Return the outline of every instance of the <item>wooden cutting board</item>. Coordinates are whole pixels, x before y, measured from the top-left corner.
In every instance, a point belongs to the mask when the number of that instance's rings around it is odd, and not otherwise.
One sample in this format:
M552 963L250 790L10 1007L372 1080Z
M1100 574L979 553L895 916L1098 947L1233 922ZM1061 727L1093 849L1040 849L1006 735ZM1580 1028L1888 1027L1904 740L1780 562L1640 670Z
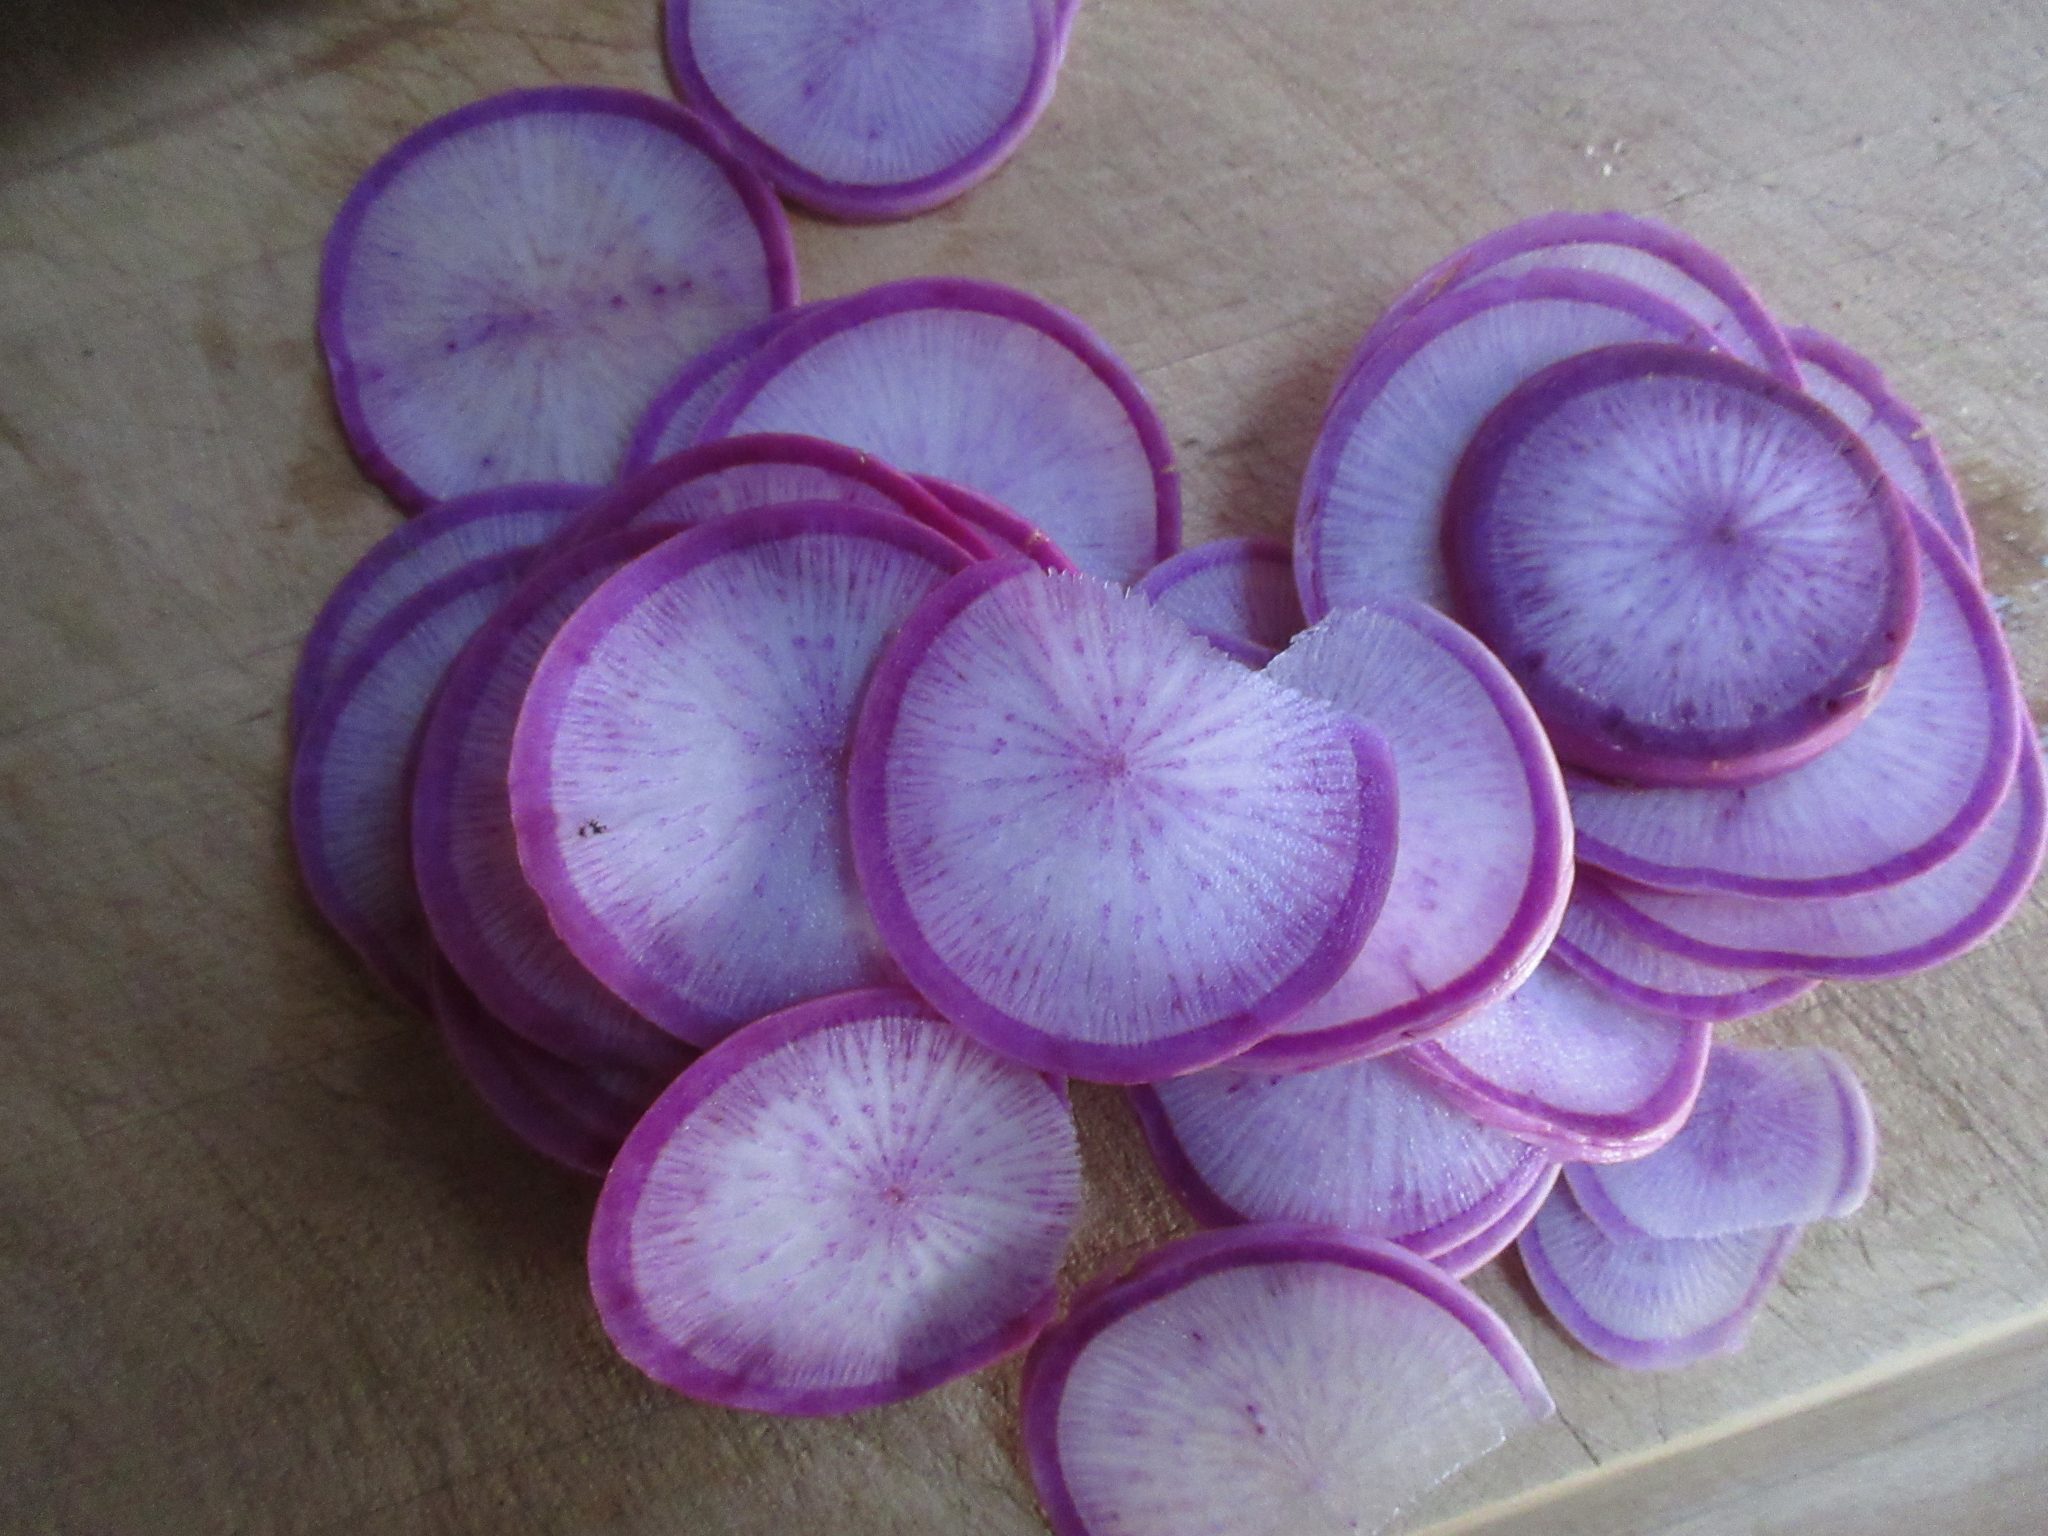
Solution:
M310 332L319 241L345 188L402 130L480 93L560 79L661 88L653 0L28 0L11 11L0 79L0 1469L0 1527L39 1532L1029 1533L1041 1528L1016 1460L1013 1368L845 1422L782 1422L710 1411L659 1392L610 1357L585 1300L579 1250L593 1189L524 1155L454 1080L425 1024L385 1004L311 918L285 848L283 699L297 644L323 593L394 517L355 474L332 425ZM1362 325L1403 281L1460 240L1540 208L1620 206L1672 219L1725 250L1781 310L1873 352L1937 425L1964 480L2038 715L2048 700L2048 259L2048 15L2035 0L1776 0L1706 8L1691 0L1088 0L1056 102L1019 160L964 203L892 228L797 225L806 292L824 297L911 272L961 272L1032 287L1096 324L1144 376L1179 445L1194 536L1284 529L1325 390ZM1833 1044L1865 1072L1887 1135L1875 1196L1859 1220L1812 1233L1740 1358L1659 1377L1615 1373L1577 1351L1536 1314L1511 1263L1477 1282L1537 1355L1562 1412L1442 1491L1416 1519L1497 1532L2037 1532L2048 1527L2048 1079L2048 925L2037 899L1995 945L1932 978L1823 993L1742 1036ZM1112 1095L1081 1092L1093 1201L1071 1276L1128 1258L1178 1225Z

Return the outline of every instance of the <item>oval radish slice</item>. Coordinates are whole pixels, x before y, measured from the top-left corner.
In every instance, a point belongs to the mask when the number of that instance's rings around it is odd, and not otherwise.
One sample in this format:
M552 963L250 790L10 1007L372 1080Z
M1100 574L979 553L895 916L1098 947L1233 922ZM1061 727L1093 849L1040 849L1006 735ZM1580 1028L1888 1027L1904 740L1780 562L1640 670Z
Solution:
M470 563L414 595L373 628L308 719L295 750L290 789L291 833L306 886L320 912L386 987L418 1007L427 1004L427 967L431 950L413 881L406 821L418 738L434 697L456 655L512 591L529 560L528 550L519 549Z
M733 382L769 339L803 308L782 311L722 339L684 365L671 382L657 394L635 427L619 468L619 478L628 479L655 462L696 444L701 428Z
M932 476L919 476L918 481L964 522L984 537L988 557L1006 551L1027 555L1047 571L1070 572L1078 569L1070 558L1041 530L992 499L966 487Z
M1265 670L1270 680L1329 701L1382 734L1394 756L1400 793L1398 846L1389 897L1363 949L1338 984L1245 1054L1243 1065L1306 1066L1387 1050L1446 1027L1513 992L1539 962L1555 931L1572 883L1571 834L1562 780L1540 725L1503 667L1464 630L1418 603L1387 599L1332 616L1301 637Z
M742 375L703 430L705 439L763 431L801 432L863 448L907 472L942 477L981 491L1047 532L1082 569L1111 580L1130 581L1180 546L1180 502L1169 439L1134 377L1097 337L1073 316L1018 290L964 279L924 277L882 285L800 318L770 342Z
M1304 624L1293 576L1291 551L1272 540L1228 537L1184 551L1157 565L1137 585L1137 590L1231 656L1253 666L1261 666L1287 645Z
M1086 577L1048 575L1019 556L978 564L923 604L877 666L855 737L848 796L859 879L887 946L913 984L949 1017L993 1048L1046 1071L1110 1082L1149 1082L1207 1065L1240 1050L1328 988L1354 957L1384 897L1393 860L1396 809L1392 761L1367 728L1232 663L1151 604Z
M1023 1442L1041 1502L1058 1536L1351 1536L1383 1530L1416 1496L1554 1410L1533 1364L1493 1312L1435 1268L1393 1246L1297 1226L1252 1226L1188 1238L1159 1251L1121 1282L1094 1291L1038 1343L1027 1360L1022 1395Z
M1562 759L1583 769L1639 783L1691 785L1759 781L1809 760L1850 733L1883 692L1911 635L1919 600L1914 536L1897 495L1862 442L1823 407L1755 370L1718 355L1653 342L1605 348L1563 360L1522 384L1488 417L1465 451L1444 502L1444 548L1457 611L1521 681Z
M766 1010L893 974L855 886L848 855L842 772L855 707L883 641L967 557L935 534L899 516L844 505L802 503L721 519L668 540L605 583L559 631L537 668L514 734L509 781L520 861L559 936L584 966L645 1017L693 1044L710 1044Z
M836 1414L904 1399L990 1363L1026 1345L1054 1314L1054 1277L1082 1205L1081 1165L1074 1126L1061 1093L1042 1076L993 1056L901 991L865 991L824 998L758 1021L690 1067L636 1128L613 1165L598 1204L590 1242L591 1285L604 1326L622 1354L653 1378L699 1400L783 1414Z
M1803 996L1819 985L1815 979L1762 970L1707 965L1650 942L1630 928L1616 908L1619 900L1596 878L1581 873L1549 956L1581 977L1644 1009L1705 1022L1727 1022L1763 1013Z
M1686 1125L1670 1143L1645 1158L1612 1166L1575 1165L1565 1174L1573 1195L1585 1215L1613 1239L1700 1239L1847 1217L1865 1202L1875 1167L1876 1130L1866 1093L1848 1063L1831 1051L1816 1048L1756 1049L1720 1045L1712 1052L1700 1096Z
M1442 559L1440 507L1458 460L1486 417L1516 386L1556 361L1594 348L1626 342L1667 341L1706 345L1706 335L1683 311L1627 282L1595 274L1545 271L1489 280L1441 299L1387 337L1344 390L1324 423L1306 473L1296 521L1295 559L1304 610L1310 621L1376 596L1402 596L1446 608L1449 595Z
M1668 1369L1740 1350L1765 1297L1799 1240L1801 1228L1791 1227L1695 1240L1614 1240L1589 1220L1565 1185L1559 1187L1520 1239L1519 1252L1540 1300L1569 1335L1598 1357L1626 1369Z
M1489 1226L1457 1246L1436 1256L1432 1262L1455 1278L1465 1278L1496 1258L1519 1239L1549 1198L1559 1179L1561 1166L1550 1162L1521 1198Z

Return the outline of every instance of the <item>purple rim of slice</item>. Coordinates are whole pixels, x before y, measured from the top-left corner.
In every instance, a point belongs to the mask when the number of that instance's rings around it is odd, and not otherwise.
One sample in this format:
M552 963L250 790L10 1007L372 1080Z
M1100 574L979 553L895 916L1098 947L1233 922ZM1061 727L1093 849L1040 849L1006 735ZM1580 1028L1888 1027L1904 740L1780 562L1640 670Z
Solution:
M1129 581L1180 548L1181 496L1170 438L1134 375L1095 333L1076 317L1032 295L1000 285L962 278L928 277L885 283L802 316L771 340L738 379L702 431L705 440L760 431L805 431L871 451L907 472L949 479L987 495L1045 531L1079 566L1107 579ZM973 319L972 344L989 357L964 357L928 344L909 362L884 368L852 351L862 330L879 327L869 346L947 315ZM828 363L850 355L856 363L837 393L821 375ZM928 408L935 395L949 407L937 416Z
M1549 1161L1523 1196L1490 1226L1457 1246L1435 1256L1433 1262L1454 1278L1465 1279L1496 1258L1516 1242L1548 1200L1555 1188L1565 1165Z
M616 477L625 482L655 463L697 444L701 428L730 386L771 337L812 306L801 306L776 313L764 320L730 334L690 360L652 401L631 434Z
M918 476L917 481L982 538L982 558L993 558L1007 551L1026 555L1046 570L1054 572L1073 572L1079 569L1046 533L988 496L951 481L932 476Z
M1062 1091L1040 1076L987 1055L906 991L873 988L815 999L759 1020L714 1048L678 1078L635 1127L612 1165L596 1209L589 1244L590 1283L602 1323L619 1352L650 1377L698 1400L786 1415L834 1415L902 1400L997 1362L1030 1344L1055 1315L1057 1267L1083 1200L1079 1151ZM978 1335L910 1365L900 1362L909 1339L897 1338L894 1369L860 1380L777 1379L776 1356L800 1343L811 1313L839 1300L864 1303L877 1327L923 1325L948 1302L947 1287L972 1278L973 1264L1021 1257L991 1251L993 1216L952 1212L952 1230L935 1239L912 1218L905 1243L926 1237L927 1253L909 1256L906 1287L924 1284L922 1306L885 1308L874 1294L844 1295L873 1281L849 1271L840 1276L840 1294L794 1300L795 1280L742 1302L726 1297L728 1316L701 1318L692 1338L679 1338L662 1323L690 1324L683 1302L660 1305L647 1295L635 1262L636 1219L645 1204L666 1202L661 1236L684 1246L698 1241L717 1252L718 1191L701 1186L716 1173L797 1207L805 1196L782 1187L790 1180L825 1176L811 1158L895 1155L899 1183L913 1177L942 1127L919 1125L900 1102L888 1124L843 1132L839 1115L817 1104L830 1090L829 1068L813 1069L798 1094L774 1077L776 1057L812 1049L822 1034L888 1024L921 1026L931 1038L918 1049L925 1066L978 1072L982 1099L1042 1094L1065 1131L1064 1151L1038 1156L1024 1143L1032 1132L1011 1125L1008 1141L989 1125L961 1131L974 1145L953 1174L1018 1162L1028 1177L1009 1192L1045 1202L1045 1232L1023 1246L1035 1272L1023 1273L1019 1296ZM773 1268L793 1248L828 1237L809 1263L828 1267L843 1258L831 1225L857 1225L853 1188L815 1192L801 1220L762 1226L743 1241L771 1245L753 1262ZM755 1137L756 1163L690 1176L688 1139L694 1119L706 1116L705 1141L766 1113L781 1114L776 1130L810 1150L803 1159L777 1158L773 1137ZM722 1364L691 1346L742 1320L754 1334ZM877 1065L888 1043L855 1041L836 1062L849 1067ZM719 1300L707 1293L683 1298L709 1307ZM769 1078L750 1092L746 1080L766 1072ZM943 1184L925 1202L944 1199Z
M1290 547L1270 539L1238 537L1217 539L1182 551L1157 565L1133 588L1182 620L1217 647L1248 665L1262 666L1286 646L1305 625L1294 581Z
M1548 954L1568 969L1625 1000L1647 1010L1710 1023L1729 1022L1765 1013L1807 994L1820 985L1816 979L1772 971L1707 965L1650 942L1615 911L1619 901L1597 875L1581 871L1561 927Z
M735 157L719 135L697 117L672 103L632 91L600 87L556 86L506 92L467 105L422 126L385 153L349 194L326 241L321 271L318 332L326 357L336 405L349 444L363 470L405 508L418 510L436 500L489 487L489 483L425 483L380 440L365 394L382 378L383 365L358 357L348 326L349 292L359 258L358 248L373 207L421 161L451 141L511 119L548 113L632 119L668 135L719 171L759 241L762 269L757 282L768 311L788 308L797 298L795 255L787 220L771 189ZM608 472L633 425L630 415L605 428L611 440L590 455L581 478L596 478ZM550 474L527 473L523 478L579 478L559 463Z

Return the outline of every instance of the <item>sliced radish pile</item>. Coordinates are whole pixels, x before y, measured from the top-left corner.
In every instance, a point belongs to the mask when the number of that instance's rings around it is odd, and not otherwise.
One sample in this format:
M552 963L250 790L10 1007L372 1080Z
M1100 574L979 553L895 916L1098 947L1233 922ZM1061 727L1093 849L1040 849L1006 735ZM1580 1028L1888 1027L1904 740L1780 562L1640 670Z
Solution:
M1644 1009L1706 1022L1727 1022L1766 1012L1806 994L1819 984L1816 979L1763 970L1732 968L1706 964L1651 941L1617 909L1621 901L1600 879L1581 873L1549 956L1581 977Z
M654 398L635 427L619 467L620 478L629 478L661 459L694 445L705 422L752 358L793 317L804 312L801 308L783 311L733 333L690 360Z
M608 1175L590 1238L591 1283L605 1327L623 1354L652 1377L701 1400L795 1415L840 1413L899 1400L990 1363L1026 1345L1053 1315L1055 1274L1081 1207L1081 1169L1075 1131L1062 1095L1040 1075L988 1053L904 992L868 991L820 999L757 1022L689 1067L633 1132Z
M1294 583L1291 552L1282 545L1263 539L1231 538L1185 550L1153 568L1136 589L1226 652L1251 665L1263 665L1305 625Z
M1039 1342L1027 1361L1023 1395L1024 1445L1041 1500L1059 1536L1351 1536L1383 1530L1421 1493L1553 1410L1528 1356L1487 1308L1428 1264L1397 1248L1297 1226L1253 1226L1184 1240L1157 1253L1120 1283L1095 1291Z
M1044 568L1056 572L1069 572L1079 569L1048 535L993 499L967 487L932 476L921 476L918 481L969 527L983 535L989 556L1006 551L1027 555Z
M648 402L681 364L714 340L792 303L796 281L787 222L769 190L697 117L651 97L606 88L560 87L510 92L468 105L416 131L381 159L348 198L326 243L319 328L344 427L364 469L406 507L521 480L600 482L611 474Z
M1537 1179L1520 1198L1489 1225L1461 1243L1435 1256L1432 1261L1449 1275L1462 1278L1485 1266L1517 1241L1549 1199L1559 1180L1562 1165L1548 1162Z

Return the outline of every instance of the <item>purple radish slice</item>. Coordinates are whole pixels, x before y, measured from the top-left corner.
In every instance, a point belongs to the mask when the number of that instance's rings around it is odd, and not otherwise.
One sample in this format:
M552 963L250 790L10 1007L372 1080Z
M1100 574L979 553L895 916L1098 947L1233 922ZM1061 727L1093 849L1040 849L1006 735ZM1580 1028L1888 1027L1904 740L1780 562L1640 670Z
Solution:
M1041 530L991 498L968 488L933 476L919 476L918 481L961 520L984 537L988 558L1005 551L1025 554L1049 572L1071 572L1078 569L1070 558Z
M540 661L514 733L509 781L520 863L561 939L588 970L646 1018L692 1044L710 1045L753 1017L814 996L895 977L853 880L842 777L855 708L881 646L924 597L969 560L933 532L895 514L831 503L799 503L720 519L670 539L611 577L563 626Z
M856 869L884 941L910 981L951 1019L992 1048L1048 1072L1107 1082L1151 1082L1211 1064L1246 1047L1328 988L1352 961L1384 897L1393 861L1396 812L1392 759L1370 729L1236 665L1144 600L1083 576L1049 575L1019 556L979 563L920 606L876 669L855 735L848 794Z
M1556 929L1572 884L1571 831L1561 776L1539 723L1504 668L1462 628L1417 603L1392 598L1333 615L1302 636L1265 670L1268 679L1335 704L1384 736L1393 754L1400 791L1398 846L1389 897L1359 956L1335 986L1242 1056L1240 1066L1307 1067L1386 1050L1442 1030L1513 993L1540 961Z
M1420 1493L1554 1411L1533 1364L1496 1315L1437 1269L1394 1246L1312 1228L1259 1224L1184 1239L1157 1252L1122 1280L1087 1293L1028 1356L1021 1395L1024 1448L1042 1505L1057 1536L1351 1536L1384 1530Z
M1845 895L1897 883L1953 857L1991 817L2010 782L2019 748L2021 716L2004 638L1982 590L1961 558L1932 524L1913 514L1921 555L1921 607L1913 635L1887 693L1852 734L1821 757L1760 785L1711 789L1622 787L1584 776L1567 775L1581 860L1639 884L1675 890L1731 892L1772 898Z
M627 480L655 462L690 447L698 441L700 430L727 390L760 349L793 317L806 311L801 308L782 311L724 338L687 362L666 387L657 394L640 419L628 443L617 476Z
M290 790L291 833L304 881L317 909L381 982L403 1000L425 1008L431 948L413 879L407 821L418 738L439 686L455 657L516 587L531 552L519 549L469 563L412 596L373 628L307 719L294 753Z
M1647 1154L1678 1133L1699 1092L1712 1039L1711 1026L1635 1008L1554 964L1542 964L1513 996L1440 1037L1413 1046L1399 1058L1428 1073L1432 1088L1476 1118L1529 1140L1562 1161L1618 1161Z
M1565 763L1634 783L1688 785L1759 782L1813 758L1848 735L1882 695L1910 638L1918 605L1918 558L1903 504L1863 443L1823 406L1728 357L1648 342L1605 348L1563 360L1520 385L1492 412L1466 449L1443 505L1445 555L1457 612L1520 681Z
M1562 1166L1550 1162L1521 1198L1490 1225L1464 1242L1435 1256L1433 1263L1455 1278L1466 1278L1492 1261L1516 1242L1548 1200L1559 1179Z
M1611 1166L1577 1165L1566 1169L1566 1180L1583 1214L1614 1239L1701 1239L1848 1217L1865 1202L1875 1167L1876 1131L1868 1097L1850 1065L1834 1052L1817 1048L1759 1049L1719 1045L1712 1052L1698 1101L1686 1125L1671 1142L1643 1159Z
M794 303L797 286L788 224L772 193L700 120L676 106L634 92L588 87L553 87L504 93L466 106L419 129L386 154L349 195L326 242L318 326L343 427L364 470L407 508L515 481L607 481L648 401L682 364L718 338Z
M1055 1312L1054 1277L1082 1206L1082 1175L1076 1133L1062 1093L1041 1075L993 1056L902 991L874 990L821 998L754 1023L690 1067L638 1125L614 1163L597 1206L589 1250L592 1288L604 1326L623 1356L656 1380L699 1400L781 1414L830 1415L902 1400L987 1365L1029 1344Z
M997 285L957 278L919 278L882 285L797 319L757 355L703 429L705 438L770 431L807 433L865 449L908 473L941 477L982 492L1042 529L1085 571L1117 582L1133 580L1180 546L1180 501L1171 445L1150 403L1126 366L1079 320L1033 296Z
M1740 1350L1765 1297L1798 1242L1802 1228L1768 1229L1703 1239L1613 1239L1582 1211L1566 1182L1557 1189L1519 1241L1518 1250L1537 1295L1564 1331L1596 1356L1629 1370L1669 1369Z
M1324 422L1306 473L1296 521L1295 560L1304 611L1310 621L1377 596L1404 596L1444 609L1450 594L1442 561L1440 507L1458 461L1485 418L1516 386L1557 361L1595 348L1630 342L1664 341L1706 346L1709 338L1682 310L1628 282L1599 274L1543 271L1489 280L1446 296L1389 334L1345 388Z
M1768 1012L1812 991L1819 983L1814 979L1765 970L1730 968L1704 964L1644 939L1617 911L1618 900L1599 878L1582 876L1575 884L1571 901L1548 955L1577 975L1646 1010L1706 1022L1728 1022Z
M1275 541L1253 538L1225 538L1180 552L1153 568L1136 586L1137 591L1180 619L1220 649L1248 665L1262 666L1305 626L1293 577L1291 550Z

